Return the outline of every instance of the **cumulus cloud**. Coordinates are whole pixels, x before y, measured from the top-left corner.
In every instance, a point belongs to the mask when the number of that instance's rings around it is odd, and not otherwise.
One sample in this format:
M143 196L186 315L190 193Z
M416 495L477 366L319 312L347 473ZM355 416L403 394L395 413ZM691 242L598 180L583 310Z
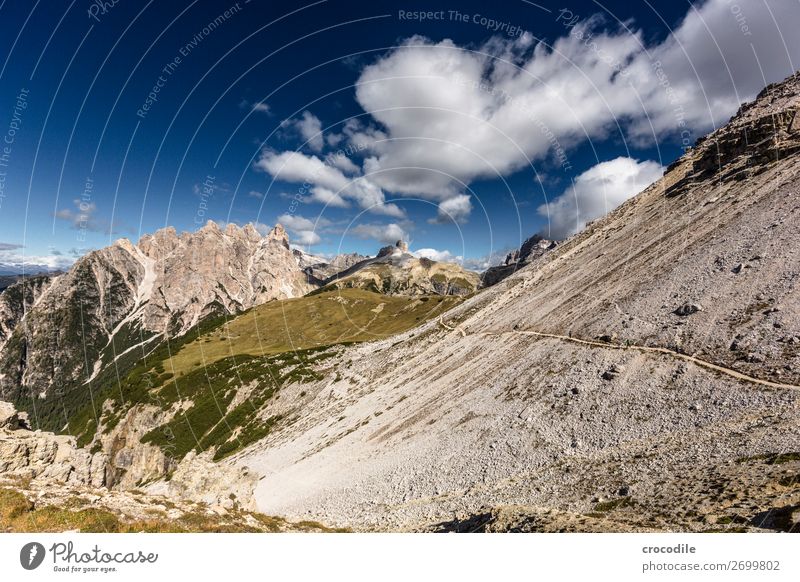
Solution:
M382 190L371 181L362 176L348 177L340 169L313 155L307 155L296 152L281 152L263 151L255 165L256 169L269 173L276 179L311 186L307 200L321 202L335 206L346 207L349 199L354 202L361 208L373 213L401 218L405 215L397 205L385 202L385 196Z
M320 242L321 238L316 232L312 231L301 231L292 236L292 242L299 245L308 246L316 244Z
M318 136L311 148L342 147L345 143L362 154L360 175L368 185L344 190L343 174L356 175L354 167L328 164L328 171L314 177L307 201L337 204L373 204L380 211L385 194L420 197L440 204L438 214L431 222L467 221L470 201L463 191L474 180L506 176L545 159L568 168L571 149L588 140L632 140L635 146L649 145L666 137L688 147L700 135L725 122L744 100L752 99L765 82L775 82L792 73L800 60L800 38L791 27L800 19L800 2L785 0L759 4L709 0L690 4L685 17L665 39L653 40L632 22L616 23L603 16L576 17L567 9L553 15L564 28L548 46L525 33L516 38L494 37L476 47L462 47L448 39L437 41L414 35L361 70L356 86L356 100L367 116L346 121L339 132L323 136L311 113L301 119L307 136ZM330 172L336 172L335 185L328 180ZM284 154L264 154L267 159Z
M427 258L434 261L441 262L453 262L460 263L463 261L463 257L458 255L454 255L448 250L439 250L432 248L423 248L412 252L413 255L422 258Z
M239 103L239 108L244 110L248 110L259 113L267 114L267 115L271 114L271 110L268 104L264 102L256 102L252 103L246 99L242 99Z
M300 118L286 121L283 124L284 127L291 127L297 130L301 137L306 140L306 144L313 152L321 152L325 143L320 119L310 112L305 110Z
M319 202L329 207L342 208L349 208L350 204L339 194L326 188L319 186L314 186L311 190L311 194L307 199L307 201Z
M678 138L693 137L727 120L743 100L752 98L766 82L780 80L794 71L793 63L800 63L800 37L789 27L800 18L800 3L787 1L741 7L727 0L711 0L691 7L680 26L661 43L648 43L634 24L615 25L598 16L579 21L562 17L563 33L550 47L526 34L514 39L493 38L472 52L445 40L438 43L417 35L363 70L357 85L356 100L387 133L389 140L367 144L374 154L368 164L374 181L386 191L443 198L459 194L463 184L479 178L507 174L586 139L606 139L612 135L649 141L670 134ZM746 20L737 19L737 9ZM742 31L744 21L750 29Z
M359 172L360 168L354 163L348 157L341 153L334 153L326 158L332 165L346 173L354 174Z
M291 242L295 244L308 246L316 244L320 242L321 238L317 231L330 225L330 221L322 217L316 220L312 220L303 216L295 214L284 214L278 217L277 222L283 225L291 234Z
M554 239L563 239L583 229L587 222L604 215L644 189L662 176L664 168L655 162L649 161L640 162L631 158L620 157L610 161L599 163L581 174L573 181L573 185L555 199L538 207L538 213L548 219L548 226L543 229L542 235Z
M445 200L439 204L437 215L435 218L429 220L430 223L445 223L454 222L460 224L466 223L472 209L471 197L469 195L459 194Z
M400 240L408 240L408 233L399 225L395 223L381 224L368 224L367 223L357 225L345 233L364 239L372 239L378 241L383 244L393 244Z

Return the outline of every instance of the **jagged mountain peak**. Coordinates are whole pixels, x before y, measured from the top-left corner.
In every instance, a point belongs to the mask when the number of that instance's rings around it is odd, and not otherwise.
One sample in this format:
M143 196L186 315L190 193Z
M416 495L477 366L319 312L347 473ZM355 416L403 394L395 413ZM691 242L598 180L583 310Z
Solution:
M8 312L8 323L1 333L3 342L11 347L0 352L4 373L0 378L0 394L29 386L44 395L53 384L70 385L89 381L120 356L137 345L148 346L157 338L180 336L208 317L236 313L267 301L301 296L314 288L298 265L290 249L286 231L279 224L263 238L252 225L227 224L224 229L211 220L198 230L179 234L171 226L143 236L136 245L125 237L104 248L93 251L80 258L69 271L24 303L26 311L23 319L16 304L0 311Z
M268 233L265 238L269 241L276 241L282 244L288 249L289 247L289 238L288 234L283 226L278 222Z

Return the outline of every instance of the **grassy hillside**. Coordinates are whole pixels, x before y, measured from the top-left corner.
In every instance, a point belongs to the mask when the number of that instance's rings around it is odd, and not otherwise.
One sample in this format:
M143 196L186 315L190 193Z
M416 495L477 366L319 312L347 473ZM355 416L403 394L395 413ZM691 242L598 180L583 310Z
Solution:
M113 430L131 407L137 404L158 404L166 410L181 404L181 409L168 424L152 429L142 440L158 446L178 460L191 450L214 450L216 459L229 455L266 436L284 418L272 409L272 401L284 385L319 379L325 360L332 356L337 345L386 338L411 328L446 311L461 301L459 297L439 296L424 297L386 296L359 289L329 291L294 299L270 302L232 318L221 317L205 321L182 337L160 343L145 355L135 350L99 375L91 385L92 401L86 386L67 391L52 405L55 416L57 403L69 412L67 432L78 436L78 445L89 446L99 430L106 435ZM246 397L236 399L242 389Z
M164 367L177 376L228 357L240 355L263 356L336 344L382 339L404 331L444 312L460 302L460 298L449 296L414 297L402 296L387 296L360 289L331 290L295 299L271 302L252 309L184 346L172 356Z

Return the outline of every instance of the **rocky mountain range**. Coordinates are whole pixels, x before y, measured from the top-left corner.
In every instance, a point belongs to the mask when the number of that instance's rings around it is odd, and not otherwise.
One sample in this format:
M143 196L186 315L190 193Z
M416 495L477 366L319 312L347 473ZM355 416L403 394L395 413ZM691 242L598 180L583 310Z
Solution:
M67 272L59 276L30 279L11 286L0 297L0 341L4 342L0 356L0 397L20 402L23 393L43 399L54 386L65 392L87 383L121 357L135 350L140 357L153 345L164 338L180 336L203 320L214 316L235 313L270 300L300 296L313 288L302 274L290 249L285 231L279 225L263 238L251 225L241 228L230 224L224 231L213 221L196 232L178 235L171 227L146 236L135 245L126 239L120 239L111 246L86 254Z
M536 235L482 279L456 266L415 258L401 241L370 259L353 255L329 260L292 251L280 225L263 238L251 227L209 225L190 235L164 229L134 245L127 240L85 256L66 274L17 283L0 295L0 397L26 410L27 418L5 405L0 426L0 445L13 460L1 473L33 471L35 479L76 480L88 486L199 498L220 506L225 498L261 512L362 530L483 531L795 531L800 521L800 313L800 187L800 73L765 91L669 167L662 179L580 233L557 245ZM37 436L27 425L68 433Z
M344 271L351 280L363 269L373 292L400 294L462 294L476 290L478 277L456 265L421 261L406 253L401 256L383 254L373 259L356 254L342 254L327 260L290 248L287 232L279 224L263 237L252 225L220 227L212 220L196 232L179 234L170 227L142 237L136 245L125 238L83 257L66 273L26 277L9 286L0 296L0 397L29 410L37 427L75 432L80 413L93 393L120 383L120 378L155 350L185 340L187 332L200 333L201 326L269 302L300 297L327 284ZM375 269L380 264L389 270L379 273Z

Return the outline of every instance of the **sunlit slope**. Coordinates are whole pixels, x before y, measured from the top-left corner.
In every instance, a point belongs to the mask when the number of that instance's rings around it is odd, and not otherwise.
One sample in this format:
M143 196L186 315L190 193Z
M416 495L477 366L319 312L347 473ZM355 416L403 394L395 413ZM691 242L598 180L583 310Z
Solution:
M446 311L461 302L460 298L452 296L388 296L360 289L335 289L300 298L271 302L252 309L182 347L170 360L174 373L180 374L227 357L238 355L262 356L335 344L382 339L407 330Z

